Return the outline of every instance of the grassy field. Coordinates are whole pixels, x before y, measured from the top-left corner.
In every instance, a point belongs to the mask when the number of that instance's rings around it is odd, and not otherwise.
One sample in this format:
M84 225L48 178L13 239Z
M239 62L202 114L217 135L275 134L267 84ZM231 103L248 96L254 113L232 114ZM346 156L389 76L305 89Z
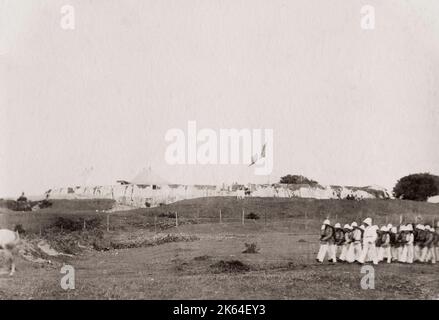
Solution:
M359 265L337 264L318 264L314 261L318 248L318 226L324 216L338 217L341 222L354 220L367 214L379 219L398 220L401 213L408 220L420 215L425 220L439 219L439 205L393 200L342 201L301 199L247 199L241 202L231 198L211 198L184 201L160 208L140 209L111 214L112 230L104 233L106 238L116 243L136 242L140 245L124 249L113 249L106 251L87 249L74 256L55 259L51 265L39 265L20 258L17 263L18 271L14 277L0 276L0 298L23 299L35 298L44 299L60 298L71 299L89 298L96 299L325 299L439 299L439 265L412 264L381 264L375 268L375 290L362 290L359 284L363 275ZM64 292L60 285L60 268L63 262L75 266L76 289ZM158 236L154 231L167 235L172 234L192 237L190 241L174 241L155 243L138 239L154 239ZM250 220L241 221L242 209L247 213L253 212L262 218L256 221ZM243 253L246 243L256 243L260 250L256 254ZM176 211L181 220L178 227L174 226L175 218L158 215ZM74 207L67 214L83 214L89 210L78 210ZM219 209L223 212L224 223L219 224ZM154 230L154 221L162 223L162 228Z

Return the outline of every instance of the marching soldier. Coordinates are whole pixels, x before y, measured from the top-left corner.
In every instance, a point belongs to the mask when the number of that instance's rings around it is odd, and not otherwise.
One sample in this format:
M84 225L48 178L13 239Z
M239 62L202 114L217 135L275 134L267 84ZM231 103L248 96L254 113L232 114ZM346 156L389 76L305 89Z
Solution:
M344 229L342 229L340 223L336 223L334 226L335 231L334 235L335 241L334 240L335 249L336 257L338 252L340 248L340 252L341 251L344 243L345 237ZM342 261L341 257L339 260L340 261Z
M414 232L413 225L414 224L410 224L405 228L407 229L406 240L407 254L407 258L406 262L410 264L412 264L414 261L414 235L413 230Z
M434 265L436 263L436 259L434 247L435 237L435 233L434 233L432 228L428 225L426 225L425 228L425 239L424 246L422 250L422 252L421 261L425 262L429 262L430 260Z
M348 262L351 263L358 260L360 257L362 251L362 247L363 229L359 228L356 222L352 222L351 226L352 230L351 243L348 250L347 259Z
M406 247L407 241L407 229L405 225L401 225L399 233L397 238L398 244L398 261L402 263L408 262L407 261L407 245Z
M389 231L386 226L382 226L380 230L379 237L377 240L378 248L378 260L383 262L384 258L387 258L387 263L391 263L392 254L391 256L390 237L388 230Z
M334 241L334 236L335 232L334 227L330 226L330 221L327 219L325 219L321 228L320 247L316 260L322 264L327 253L328 255L328 260L332 260L333 263L336 263L336 257Z
M348 259L348 253L351 245L352 239L352 232L351 232L353 228L348 224L345 224L343 228L345 237L344 236L344 241L341 254L340 256L340 260L343 261L349 262L353 262L353 259L352 261L348 261L351 259Z
M421 253L422 247L424 240L425 237L424 232L424 226L420 224L417 224L414 230L414 261L420 261L421 259Z
M392 261L397 261L398 259L398 252L397 233L397 228L392 226L392 227L389 234L390 238L390 242L391 250Z
M375 245L377 237L377 227L372 225L372 218L366 218L363 222L365 229L363 237L363 247L361 255L358 263L364 264L367 256L372 260L374 265L378 264L378 259L376 251L376 245Z

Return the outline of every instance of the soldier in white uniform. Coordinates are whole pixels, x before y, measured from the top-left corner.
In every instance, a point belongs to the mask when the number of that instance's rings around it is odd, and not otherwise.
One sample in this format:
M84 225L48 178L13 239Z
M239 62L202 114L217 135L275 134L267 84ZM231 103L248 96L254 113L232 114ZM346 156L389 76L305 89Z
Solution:
M365 261L368 255L375 265L378 264L378 258L376 250L376 245L375 245L377 237L377 227L372 225L372 218L366 218L363 222L365 229L363 237L363 247L361 255L359 261L362 265Z
M349 262L347 258L348 257L348 253L352 239L352 228L349 224L345 224L343 228L345 233L344 234L344 242L342 246L342 250L340 256L340 260Z
M387 259L387 263L391 263L391 257L390 236L388 231L389 231L386 226L382 226L380 230L381 231L380 235L378 253L378 259L379 261L383 261L385 257Z
M362 248L362 238L363 230L359 228L356 222L352 222L351 226L352 230L352 238L348 251L346 260L350 263L351 263L358 260L361 254Z
M326 255L327 253L328 255L328 260L332 260L333 263L336 263L336 254L335 250L336 248L334 244L334 229L330 224L330 222L327 218L326 221L325 219L321 228L320 247L316 260L321 263L323 262Z

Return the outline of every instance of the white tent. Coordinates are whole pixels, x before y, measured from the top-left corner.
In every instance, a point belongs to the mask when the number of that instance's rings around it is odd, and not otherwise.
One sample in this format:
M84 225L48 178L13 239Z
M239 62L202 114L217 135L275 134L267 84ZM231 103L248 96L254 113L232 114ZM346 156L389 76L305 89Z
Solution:
M128 181L132 184L141 185L166 185L170 183L155 173L149 168L147 169L145 168L139 172L131 181Z
M427 200L427 202L432 203L439 203L439 195L437 195L435 196L429 197Z

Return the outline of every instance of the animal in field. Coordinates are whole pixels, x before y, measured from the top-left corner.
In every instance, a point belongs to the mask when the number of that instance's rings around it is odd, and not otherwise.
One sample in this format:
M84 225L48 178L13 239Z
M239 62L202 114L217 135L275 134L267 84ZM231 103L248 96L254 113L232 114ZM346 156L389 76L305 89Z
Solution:
M17 245L20 243L20 237L18 231L14 231L7 229L0 229L0 250L2 251L10 265L10 271L9 275L12 276L15 272L15 264L14 255L16 252Z

